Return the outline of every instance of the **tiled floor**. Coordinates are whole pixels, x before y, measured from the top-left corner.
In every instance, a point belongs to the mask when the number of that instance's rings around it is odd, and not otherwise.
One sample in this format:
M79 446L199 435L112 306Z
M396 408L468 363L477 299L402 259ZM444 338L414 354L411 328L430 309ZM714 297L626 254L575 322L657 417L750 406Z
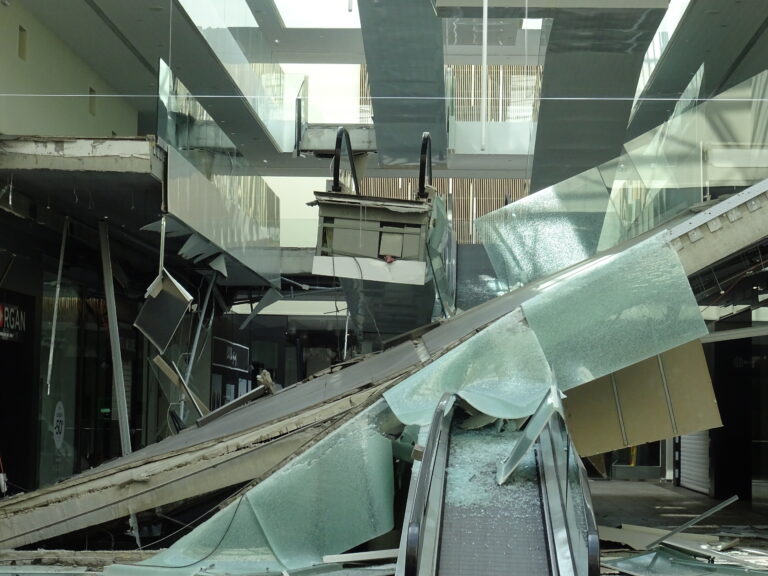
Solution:
M671 529L684 523L719 503L705 495L657 481L596 480L590 482L590 486L598 525L617 526L624 523ZM690 531L704 533L717 531L723 526L752 526L765 527L768 536L768 513L762 512L766 508L753 507L750 502L738 501L704 520ZM768 539L764 542L768 547Z

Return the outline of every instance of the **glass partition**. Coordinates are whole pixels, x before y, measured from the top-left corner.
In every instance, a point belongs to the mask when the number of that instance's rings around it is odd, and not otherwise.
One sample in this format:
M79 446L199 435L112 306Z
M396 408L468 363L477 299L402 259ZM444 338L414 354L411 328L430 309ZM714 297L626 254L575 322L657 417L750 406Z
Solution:
M766 131L764 98L768 87L768 72L763 72L709 100L702 100L700 93L704 70L703 65L691 79L683 94L675 101L671 117L658 127L624 144L619 157L478 218L475 222L478 240L485 245L497 276L510 290L551 274L663 225L697 207L701 208L725 195L732 194L768 177L768 135Z
M281 152L291 152L294 148L294 103L304 79L301 75L286 74L279 62L274 61L273 44L261 31L248 3L243 0L228 0L215 2L196 0L181 0L180 4L193 21L256 115L259 121L266 129L269 136ZM238 97L236 93L228 97Z
M260 176L251 173L251 161L245 157L208 113L199 99L195 98L165 63L161 61L158 130L158 136L168 143L168 175L167 192L168 212L267 281L279 285L280 269L280 218L279 199Z
M488 46L485 69L482 58L482 18L444 18L442 23L444 44L446 106L448 121L449 148L453 157L448 160L457 163L466 155L497 156L527 156L534 151L540 102L544 57L552 21L548 19L528 20L521 18L490 18L487 27ZM530 164L524 160L522 164L525 170L530 170Z

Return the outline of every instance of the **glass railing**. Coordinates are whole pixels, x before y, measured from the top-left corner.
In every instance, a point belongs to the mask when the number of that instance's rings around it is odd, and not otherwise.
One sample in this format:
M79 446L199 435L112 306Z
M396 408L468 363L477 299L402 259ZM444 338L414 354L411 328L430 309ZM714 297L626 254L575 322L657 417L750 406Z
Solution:
M567 555L559 553L566 551L558 549L558 562L564 562L573 566L573 573L578 576L596 576L600 573L599 560L599 537L585 468L568 434L564 420L560 414L554 413L540 438L545 473L554 471L554 478L545 478L548 500L546 504L550 507L551 517L558 516L564 521L565 530L569 537L570 548ZM557 512L551 512L557 506Z
M373 124L373 114L372 101L366 66L357 64L282 64L282 68L289 74L303 76L305 80L297 94L296 117L297 123L301 122L304 128L308 125L319 125L344 126L350 129L359 125L367 126Z
M199 100L193 96L162 60L160 70L158 117L158 136L168 146L167 212L223 250L266 280L279 285L280 267L280 209L279 199L261 177L254 175L249 163L205 109Z
M506 154L525 155L533 153L539 108L542 73L542 66L521 66L499 65L488 66L488 95L486 99L486 114L484 123L481 114L481 97L480 86L482 70L480 65L447 65L446 70L446 83L449 147L455 154ZM485 143L481 136L485 132Z
M639 78L635 96L635 105L646 86L677 28L680 23L691 0L671 0L666 13L659 26L646 52Z
M290 152L294 150L295 99L304 78L301 74L286 74L282 66L273 59L271 46L261 33L248 5L242 0L231 0L203 3L198 0L181 0L181 4L222 64L239 88L245 101L249 103L279 151Z
M668 121L623 145L620 155L614 159L481 217L475 221L477 236L487 249L498 278L512 289L560 270L661 226L684 214L741 190L768 177L768 108L765 103L768 95L768 73L764 72L705 102L698 97L703 70L699 70L680 99L673 101L674 109Z
M551 27L551 19L538 20L536 26L521 18L490 18L487 24L487 46L485 67L482 58L482 18L444 18L443 26L446 102L450 151L457 155L527 155L533 153L539 111L544 57Z

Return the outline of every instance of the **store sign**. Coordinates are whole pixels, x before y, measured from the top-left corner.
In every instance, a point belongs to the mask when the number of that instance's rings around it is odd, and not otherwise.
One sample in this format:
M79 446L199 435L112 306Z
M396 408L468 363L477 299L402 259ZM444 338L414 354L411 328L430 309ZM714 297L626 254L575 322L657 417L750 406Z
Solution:
M53 437L55 446L57 450L61 450L64 441L65 419L65 410L62 402L60 400L56 405L54 413L53 426Z
M249 350L246 346L220 338L214 336L213 341L213 346L212 365L216 367L247 373L249 369Z
M26 331L26 312L20 307L15 305L0 303L0 341L21 341Z

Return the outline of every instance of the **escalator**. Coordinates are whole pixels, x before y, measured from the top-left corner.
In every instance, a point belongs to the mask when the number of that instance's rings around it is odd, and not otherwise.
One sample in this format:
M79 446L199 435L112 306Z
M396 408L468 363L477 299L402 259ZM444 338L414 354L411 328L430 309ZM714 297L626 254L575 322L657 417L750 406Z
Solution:
M522 575L593 576L599 574L599 542L584 469L570 442L561 415L556 412L549 414L543 430L535 435L525 429L535 425L536 415L519 431L510 423L475 429L464 429L467 416L451 395L445 395L435 412L421 463L415 465L407 512L409 516L397 569L397 575L412 576ZM504 483L497 483L497 469L515 447L529 445Z

